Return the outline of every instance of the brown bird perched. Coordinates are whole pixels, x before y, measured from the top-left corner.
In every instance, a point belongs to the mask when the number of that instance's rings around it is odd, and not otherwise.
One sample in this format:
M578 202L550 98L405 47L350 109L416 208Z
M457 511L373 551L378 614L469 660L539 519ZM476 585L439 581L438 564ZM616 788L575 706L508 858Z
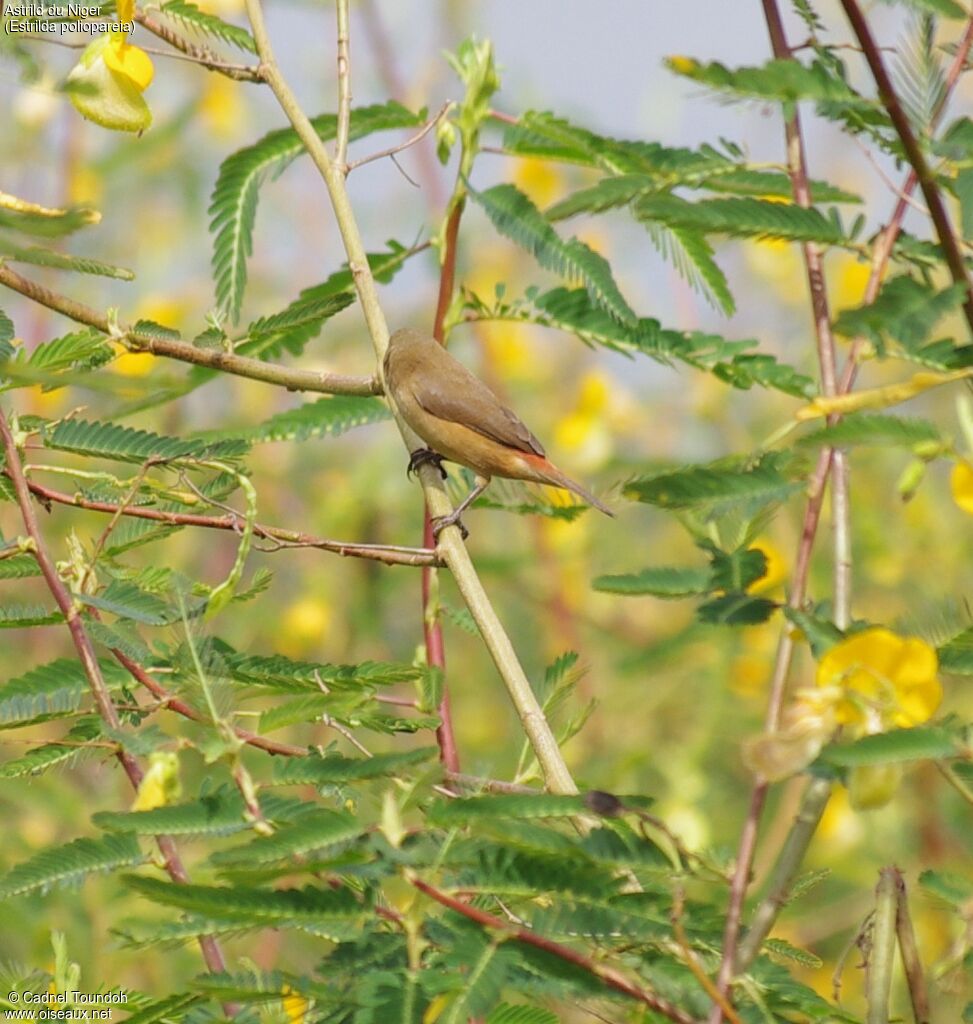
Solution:
M572 492L610 517L615 514L582 486L568 477L547 459L543 446L521 420L500 402L494 393L430 335L415 330L401 329L392 334L384 360L385 385L403 419L430 447L412 452L409 465L410 472L425 462L436 462L442 472L441 461L445 459L464 465L476 473L476 485L454 511L433 521L435 537L447 526L459 523L459 516L486 488L494 476L552 485Z

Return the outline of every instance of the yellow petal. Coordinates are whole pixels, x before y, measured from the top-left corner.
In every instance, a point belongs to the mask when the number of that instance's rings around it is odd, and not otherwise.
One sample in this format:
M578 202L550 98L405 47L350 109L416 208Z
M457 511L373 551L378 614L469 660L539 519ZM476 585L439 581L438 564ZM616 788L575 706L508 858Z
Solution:
M135 9L135 0L118 0L117 5L118 22L122 23L130 22L134 19Z
M152 122L151 112L142 97L140 88L127 76L113 71L106 62L106 55L115 49L107 35L101 35L84 50L79 61L67 77L67 91L71 102L83 117L111 130L141 132L149 128Z
M149 766L140 784L135 800L132 805L132 811L145 811L168 805L178 799L182 792L179 770L179 758L174 752L156 751L150 755Z
M973 466L964 460L956 463L951 471L950 484L953 498L960 509L969 514L973 515Z
M112 71L129 79L140 91L144 91L152 82L154 75L154 68L151 60L146 52L140 48L126 42L124 36L117 36L123 41L119 44L113 40L111 45L106 48L104 55L105 63Z

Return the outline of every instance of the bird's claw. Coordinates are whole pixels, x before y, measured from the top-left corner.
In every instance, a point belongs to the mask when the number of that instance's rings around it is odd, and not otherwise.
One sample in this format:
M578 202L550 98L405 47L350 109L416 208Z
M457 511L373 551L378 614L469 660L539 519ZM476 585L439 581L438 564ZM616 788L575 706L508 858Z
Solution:
M443 466L443 457L433 450L429 448L420 448L411 452L407 470L407 476L410 476L414 473L423 465L430 464L434 465L439 471L444 481L447 477L447 473Z
M439 535L447 526L456 525L459 529L464 542L469 536L469 532L456 512L450 514L433 518L431 521L432 530L434 541L438 542Z

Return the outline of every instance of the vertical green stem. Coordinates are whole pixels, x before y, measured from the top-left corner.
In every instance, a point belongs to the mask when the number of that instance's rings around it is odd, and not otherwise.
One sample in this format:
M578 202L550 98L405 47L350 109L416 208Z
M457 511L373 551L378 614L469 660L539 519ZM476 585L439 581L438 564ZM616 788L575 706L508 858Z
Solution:
M896 877L898 873L896 869L887 867L881 870L876 890L876 908L867 967L866 988L867 1009L866 1024L888 1024L891 986L896 936L897 890Z

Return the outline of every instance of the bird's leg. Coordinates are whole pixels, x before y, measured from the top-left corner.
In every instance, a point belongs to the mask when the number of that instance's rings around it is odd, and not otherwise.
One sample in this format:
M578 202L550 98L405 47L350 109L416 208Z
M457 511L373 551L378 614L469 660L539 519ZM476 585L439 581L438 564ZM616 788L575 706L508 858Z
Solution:
M438 536L442 530L451 525L458 525L465 540L469 533L460 520L460 516L487 487L490 482L490 478L477 475L475 485L464 499L453 512L445 516L436 517L432 521L433 536L438 542Z
M407 476L410 476L418 470L423 464L431 464L436 466L444 480L448 477L442 463L445 458L430 448L420 448L411 452L407 470Z

